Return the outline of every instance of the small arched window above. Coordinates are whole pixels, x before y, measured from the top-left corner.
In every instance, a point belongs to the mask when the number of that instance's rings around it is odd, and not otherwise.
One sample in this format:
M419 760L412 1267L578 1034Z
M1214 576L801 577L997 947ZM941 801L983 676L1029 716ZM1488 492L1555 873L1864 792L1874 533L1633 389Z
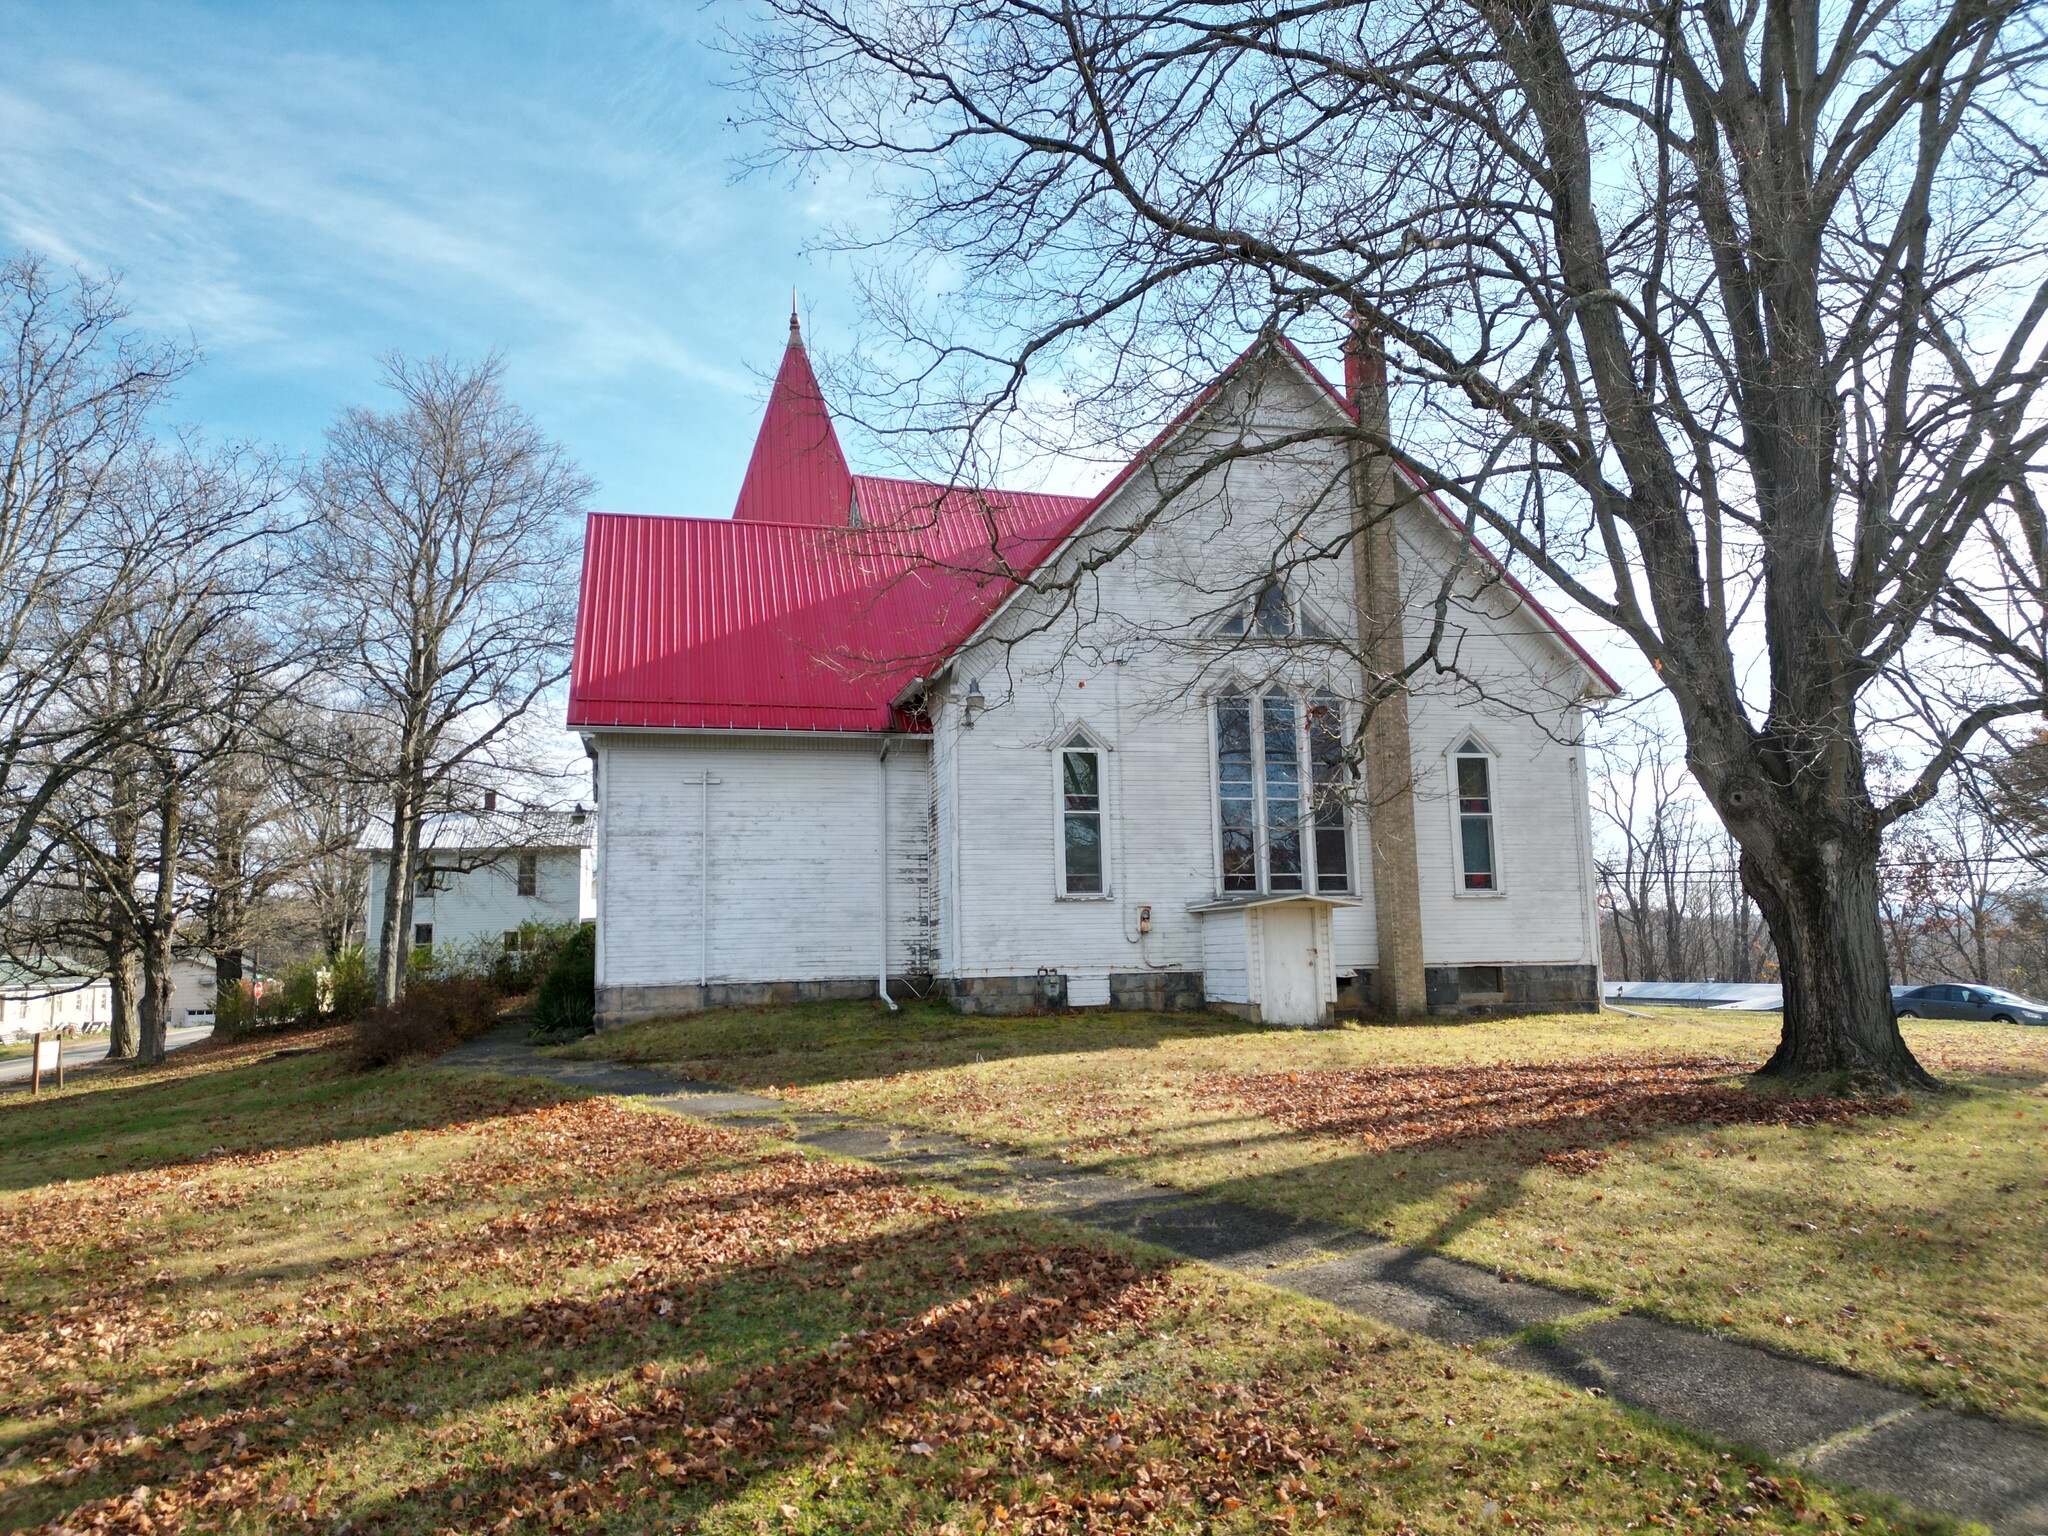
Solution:
M1247 602L1227 615L1214 631L1220 637L1265 640L1303 639L1330 640L1337 637L1312 611L1292 597L1283 583L1274 582L1264 586Z

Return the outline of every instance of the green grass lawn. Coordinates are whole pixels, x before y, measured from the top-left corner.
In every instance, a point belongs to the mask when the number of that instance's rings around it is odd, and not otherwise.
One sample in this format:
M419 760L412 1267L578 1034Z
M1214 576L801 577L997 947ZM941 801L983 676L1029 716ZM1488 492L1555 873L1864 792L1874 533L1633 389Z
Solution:
M1611 1013L1315 1032L1265 1031L1215 1017L1094 1014L1012 1020L965 1018L926 1004L891 1015L868 1003L715 1013L621 1028L568 1048L567 1054L671 1064L680 1073L776 1092L799 1104L944 1127L1114 1172L1359 1227L1626 1306L1850 1368L1980 1410L2048 1423L2048 1029L1911 1023L1907 1039L1950 1087L1888 1114L1813 1124L1611 1123L1575 1113L1583 1083L1557 1109L1512 1091L1517 1074L1541 1086L1549 1078L1694 1061L1734 1089L1775 1043L1776 1017L1673 1012L1642 1020ZM1346 1094L1379 1095L1346 1120Z
M743 1134L535 1085L424 1069L354 1073L331 1048L280 1057L274 1043L182 1053L154 1073L104 1072L47 1100L0 1100L0 1527L116 1531L635 1531L920 1533L1118 1531L1604 1532L1644 1528L1899 1532L1950 1528L1668 1430L1599 1400L1228 1277L1045 1220Z

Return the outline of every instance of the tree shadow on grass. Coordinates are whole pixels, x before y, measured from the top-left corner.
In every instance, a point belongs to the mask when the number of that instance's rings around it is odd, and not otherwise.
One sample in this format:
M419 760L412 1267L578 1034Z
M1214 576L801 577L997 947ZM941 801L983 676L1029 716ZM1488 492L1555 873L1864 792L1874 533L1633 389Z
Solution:
M207 1064L205 1070L153 1072L148 1081L128 1082L116 1074L94 1081L87 1089L45 1099L18 1098L0 1105L0 1191L21 1190L114 1174L202 1167L257 1155L372 1139L403 1130L427 1131L580 1095L543 1082L450 1076L428 1080L413 1066L366 1074L331 1046L308 1056L256 1050L247 1065Z
M123 1490L147 1481L152 1519L304 1514L305 1482L377 1451L368 1442L421 1425L419 1455L327 1502L320 1515L401 1530L474 1529L508 1516L542 1525L568 1514L583 1522L649 1496L695 1506L736 1497L754 1479L811 1458L895 1415L919 1413L964 1385L997 1397L1025 1383L1081 1333L1131 1321L1155 1292L1156 1267L1094 1245L1048 1240L1008 1220L935 1205L924 1226L789 1245L766 1235L755 1251L690 1273L650 1270L579 1294L531 1299L507 1310L480 1306L412 1323L393 1316L310 1335L160 1397L133 1417L87 1414L64 1425L68 1451L49 1440L19 1442L18 1451L88 1468L68 1490L45 1483L15 1501L8 1517L85 1523L120 1510ZM488 1454L441 1475L421 1470L446 1430L495 1416L503 1439L545 1449L520 1461ZM778 1212L787 1231L803 1235L811 1209L833 1195L897 1185L867 1169L819 1164ZM631 1243L649 1212L641 1202L613 1202L546 1236L549 1254L605 1232ZM730 1198L658 1199L661 1221L701 1221Z
M1891 1107L1888 1114L1811 1114L1768 1098L1741 1118L1672 1116L1687 1100L1651 1097L1648 1113L1571 1114L1538 1083L1491 1100L1525 1114L1512 1128L1481 1136L1456 1107L1434 1126L1423 1103L1363 1103L1349 1110L1311 1103L1322 1123L1356 1133L1298 1131L1245 1111L1241 1145L1297 1148L1306 1137L1319 1149L1315 1160L1216 1180L1200 1192L1261 1209L1321 1219L1425 1250L1458 1250L1548 1286L1714 1331L1730 1325L1764 1348L1885 1375L1985 1411L2022 1412L2043 1402L2028 1357L2038 1358L2039 1331L2020 1291L1995 1277L2024 1235L2013 1224L2022 1182L1992 1161L1948 1161L1937 1171L1910 1147L1991 1140L1999 1127L1974 1113L1988 1093L2021 1086L2011 1075ZM1800 1179L1790 1170L1845 1165L1829 1180ZM1957 1361L1991 1373L1971 1386L1954 1370ZM1640 1110L1645 1102L1624 1086L1622 1104Z

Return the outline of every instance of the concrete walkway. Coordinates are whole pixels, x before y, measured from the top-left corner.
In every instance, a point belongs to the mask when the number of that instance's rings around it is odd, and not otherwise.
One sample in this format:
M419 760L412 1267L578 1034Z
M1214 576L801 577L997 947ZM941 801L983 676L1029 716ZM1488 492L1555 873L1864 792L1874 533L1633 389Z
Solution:
M641 1097L663 1111L734 1125L776 1120L802 1145L1049 1211L1081 1225L1134 1238L1443 1342L1476 1347L1495 1362L1589 1388L1720 1440L1759 1448L1836 1483L1882 1491L1928 1509L1983 1522L2000 1536L2048 1536L2048 1433L1959 1413L1869 1380L1612 1308L1416 1249L1379 1242L1361 1232L1091 1172L943 1133L796 1111L783 1101L624 1065L562 1061L542 1056L514 1033L500 1032L442 1056L444 1066L541 1078L585 1092Z

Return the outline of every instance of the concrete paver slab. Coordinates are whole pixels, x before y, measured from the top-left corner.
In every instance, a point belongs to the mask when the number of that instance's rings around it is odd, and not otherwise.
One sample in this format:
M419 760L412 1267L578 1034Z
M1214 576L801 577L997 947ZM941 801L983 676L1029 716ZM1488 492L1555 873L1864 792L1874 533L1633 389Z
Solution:
M1786 1455L1916 1404L1920 1399L1855 1377L1720 1338L1634 1315L1600 1321L1569 1333L1561 1343L1535 1347L1521 1359L1541 1361L1549 1373L1584 1382L1589 1368L1614 1398L1720 1437Z
M1807 1464L1832 1481L1876 1489L1937 1511L1986 1521L2003 1536L2048 1536L2048 1434L1935 1409L1923 1409L1819 1451Z
M1476 1343L1585 1311L1594 1304L1538 1286L1502 1279L1477 1268L1382 1242L1332 1261L1265 1277L1268 1283L1450 1343Z
M1131 1183L1115 1197L1061 1210L1070 1219L1164 1247L1176 1253L1233 1268L1253 1270L1319 1255L1319 1241L1333 1230L1326 1226L1227 1201L1189 1199L1184 1192L1155 1189Z

